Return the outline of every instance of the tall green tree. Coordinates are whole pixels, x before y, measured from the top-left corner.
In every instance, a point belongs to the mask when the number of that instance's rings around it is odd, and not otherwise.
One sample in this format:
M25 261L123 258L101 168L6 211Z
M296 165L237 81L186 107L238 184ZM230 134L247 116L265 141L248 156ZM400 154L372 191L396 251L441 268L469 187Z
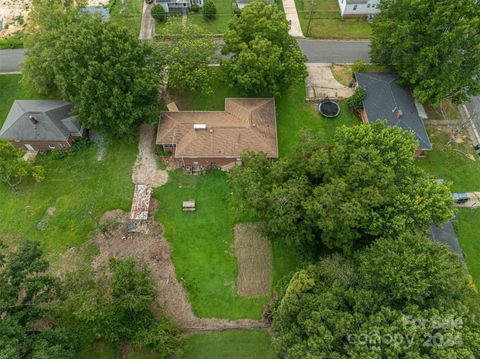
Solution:
M158 37L161 41L156 45L159 50L159 58L164 60L168 68L168 87L172 89L183 90L196 91L207 94L212 92L213 73L209 67L210 64L215 61L216 44L213 38L205 34L202 29L195 25L188 25L184 26L178 23L170 23L160 32Z
M265 1L255 1L243 9L239 16L233 17L224 36L225 44L221 52L232 55L230 59L223 62L222 66L231 84L247 94L276 95L293 83L299 81L303 81L307 74L305 64L305 59L296 42L288 33L289 25L284 13L275 6Z
M3 244L0 240L0 301L0 358L27 358L36 359L43 358L62 359L75 358L75 354L78 348L76 338L66 329L55 325L54 311L60 295L60 287L56 279L47 274L49 263L42 258L42 252L38 242L28 241L22 241L15 251L5 254Z
M26 58L21 65L23 78L32 84L38 92L45 94L55 92L57 88L55 84L55 73L54 73L56 58L58 54L54 45L61 37L64 32L65 27L69 26L79 14L79 9L87 3L84 0L80 1L67 0L63 1L53 0L32 0L32 8L29 14L28 31L28 35L25 42L27 49Z
M270 164L263 154L247 153L242 156L243 166L233 169L230 181L241 206L252 209L267 222L267 232L271 238L282 240L307 252L317 249L323 244L331 248L341 248L347 251L385 235L393 237L407 231L425 231L431 223L441 223L453 218L453 204L448 186L439 184L416 166L414 156L418 144L411 133L407 133L397 127L386 127L381 121L367 126L341 127L337 129L330 145L326 147L314 133L306 132L298 140L299 145L294 153Z
M131 133L139 122L156 117L157 91L157 77L154 64L150 62L153 57L152 49L147 45L142 43L127 30L110 23L105 24L100 17L84 14L75 16L75 21L67 21L57 29L45 30L34 36L41 42L43 47L34 46L26 52L27 58L24 67L24 75L26 80L31 82L38 90L58 91L63 98L74 103L78 120L87 128L96 129L112 136L120 136ZM41 70L41 66L48 66L49 70L45 74Z
M44 180L44 169L42 166L34 165L32 162L23 160L24 151L15 148L8 142L0 139L0 183L4 183L12 190L17 190L22 181L28 178L32 178L37 182Z
M404 84L413 87L414 93L420 100L438 103L444 98L448 97L458 102L465 101L469 96L480 94L480 37L477 32L480 27L480 9L476 0L449 1L428 0L424 1L410 0L383 0L380 4L381 12L375 17L372 27L373 32L371 56L374 62L384 65L392 65L399 75Z
M468 286L463 266L456 255L450 252L446 247L419 236L406 235L395 238L386 238L376 241L370 248L361 251L359 257L345 258L337 255L323 259L318 263L296 273L291 280L273 312L274 345L279 357L293 358L474 358L480 356L480 326L478 320L479 309L476 295Z
M89 271L79 271L69 276L65 286L66 300L63 306L63 310L66 314L66 319L73 318L72 326L80 330L84 341L103 340L115 343L122 343L129 340L135 347L156 351L163 358L168 358L181 346L182 338L180 330L170 322L168 318L162 314L158 321L153 312L161 312L157 305L155 284L148 270L144 267L137 267L132 257L125 259L111 259L109 263L109 270L93 274Z

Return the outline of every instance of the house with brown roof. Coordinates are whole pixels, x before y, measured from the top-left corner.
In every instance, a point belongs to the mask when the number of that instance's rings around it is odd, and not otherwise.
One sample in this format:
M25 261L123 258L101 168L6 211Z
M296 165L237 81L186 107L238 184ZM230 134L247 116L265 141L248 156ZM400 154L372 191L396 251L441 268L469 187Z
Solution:
M240 161L240 156L243 151L248 150L265 153L267 157L271 159L278 158L278 150L275 103L273 98L226 98L224 111L192 111L162 112L156 142L163 147L165 151L170 151L181 166L194 170L216 167L228 169L234 164Z

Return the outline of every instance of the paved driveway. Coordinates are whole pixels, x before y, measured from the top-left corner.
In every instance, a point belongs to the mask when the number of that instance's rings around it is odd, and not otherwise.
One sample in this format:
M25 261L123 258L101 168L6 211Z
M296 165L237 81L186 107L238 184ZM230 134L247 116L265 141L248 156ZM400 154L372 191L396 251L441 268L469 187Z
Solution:
M284 11L286 15L287 20L289 20L291 24L290 28L289 33L292 37L303 38L303 33L301 29L300 23L295 5L295 1L293 0L282 0Z
M313 100L316 99L323 99L327 97L333 99L343 99L349 97L353 94L353 89L347 87L337 82L333 75L329 64L307 64L308 76L305 81L306 87L307 99Z

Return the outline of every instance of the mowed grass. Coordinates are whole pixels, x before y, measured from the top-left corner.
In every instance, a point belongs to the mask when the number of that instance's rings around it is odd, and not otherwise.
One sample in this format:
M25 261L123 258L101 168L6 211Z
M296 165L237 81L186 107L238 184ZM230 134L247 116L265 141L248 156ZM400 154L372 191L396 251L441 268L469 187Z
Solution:
M23 83L21 74L5 74L0 76L0 129L3 124L9 112L12 105L15 100L26 100L49 99L56 98L58 97L41 95L34 90L30 85Z
M350 39L369 38L371 35L371 27L365 18L342 18L340 14L340 9L337 0L315 0L313 3L313 10L311 23L308 33L307 32L310 15L312 8L312 1L308 0L295 0L296 7L303 34L308 37L323 39Z
M232 0L212 0L215 4L216 8L216 15L215 19L209 20L205 19L201 9L198 13L190 12L187 19L188 23L194 24L200 26L205 32L213 34L223 34L228 27L229 22L233 16L233 11Z
M465 256L465 260L470 273L472 276L477 288L480 288L480 238L479 234L480 218L480 209L463 208L458 211L458 222L454 223L455 230L459 239L463 251Z
M0 237L15 245L22 238L40 241L50 259L55 260L58 255L71 247L80 245L88 241L96 226L96 221L107 210L118 208L129 210L133 188L131 181L131 173L137 150L137 144L118 141L107 145L106 161L100 162L96 160L97 149L94 145L76 156L55 160L50 156L38 156L37 163L45 167L45 180L40 183L28 181L23 184L18 192L12 192L6 185L0 184ZM16 99L40 99L44 98L27 85L20 83L21 75L0 75L0 125L3 123L12 103ZM57 211L51 216L45 216L48 207L55 207ZM46 225L40 229L36 226L42 219L46 219Z
M140 29L143 9L143 4L144 0L127 0L124 7L121 0L110 0L115 2L113 4L111 7L110 18L110 22L117 24L126 28L133 34L138 37Z
M172 256L178 278L186 287L195 314L201 317L218 317L234 319L249 318L260 319L264 306L268 300L268 296L257 298L240 297L237 293L236 283L237 273L237 263L233 251L233 228L235 216L229 209L231 191L227 184L227 175L220 171L212 171L203 176L194 176L184 175L178 172L171 172L169 181L166 185L155 190L155 196L160 203L156 219L165 226L165 235L173 249ZM287 261L280 265L274 260L273 279L278 280L295 269L298 263L296 256L292 253ZM285 245L278 244L273 247L273 258L283 259L288 256L288 250ZM181 208L182 200L195 199L197 208L196 212L183 212Z
M182 359L255 359L266 359L273 358L273 353L270 336L267 331L258 330L247 331L243 330L233 331L214 333L216 332L208 333L196 334L189 337L187 339L182 353L177 354L177 358Z

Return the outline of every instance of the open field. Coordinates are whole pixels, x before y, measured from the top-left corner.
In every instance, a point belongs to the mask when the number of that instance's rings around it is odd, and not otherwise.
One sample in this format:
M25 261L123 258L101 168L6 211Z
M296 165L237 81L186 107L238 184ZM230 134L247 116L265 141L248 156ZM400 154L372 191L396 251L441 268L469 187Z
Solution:
M461 208L458 213L458 222L454 223L455 229L465 256L465 260L470 273L472 276L477 288L480 288L480 237L478 229L480 222L480 209Z
M187 338L183 352L177 356L180 359L252 359L256 358L261 359L268 359L273 358L273 351L271 345L271 340L268 332L261 330L244 331L234 331L215 333L207 333L197 334Z
M205 32L215 34L223 34L228 27L228 23L233 16L232 0L213 0L216 6L217 14L215 19L211 20L206 20L203 16L202 10L198 13L190 12L188 16L188 22L196 25L200 26Z
M342 18L340 14L340 9L337 0L317 0L313 1L307 0L294 0L304 36L322 39L352 39L369 38L371 35L371 29L370 25L365 18ZM310 14L312 19L308 33L307 31Z

